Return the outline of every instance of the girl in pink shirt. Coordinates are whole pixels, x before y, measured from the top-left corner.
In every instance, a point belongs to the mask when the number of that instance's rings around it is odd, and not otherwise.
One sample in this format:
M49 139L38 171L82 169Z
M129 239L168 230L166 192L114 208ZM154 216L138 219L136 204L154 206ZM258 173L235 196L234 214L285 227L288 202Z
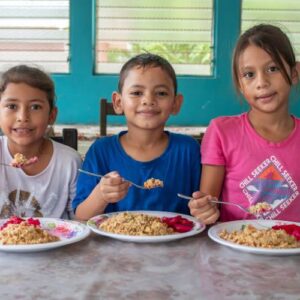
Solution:
M292 86L298 84L298 76L294 51L286 34L277 27L265 24L261 24L251 28L241 35L237 43L233 57L233 77L236 88L244 97L250 108L248 112L237 116L220 117L212 120L205 134L202 144L202 173L200 191L193 193L193 200L189 202L191 214L206 224L212 224L218 220L227 221L254 217L231 205L223 205L219 207L209 201L216 196L223 201L236 203L261 213L265 219L275 219L295 221L300 221L300 170L298 165L300 144L300 120L289 113L289 97Z

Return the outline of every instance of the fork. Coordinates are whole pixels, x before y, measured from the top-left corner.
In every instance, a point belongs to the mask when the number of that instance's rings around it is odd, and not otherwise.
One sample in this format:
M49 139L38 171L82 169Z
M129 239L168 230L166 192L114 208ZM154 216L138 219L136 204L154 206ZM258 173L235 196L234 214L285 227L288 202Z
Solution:
M263 219L261 215L250 212L250 210L246 208L241 205L234 203L230 202L226 202L215 199L211 199L210 202L220 204L230 205L238 207L240 209L248 214L252 215L256 217L256 219ZM177 196L181 198L189 200L193 200L195 198L178 193Z
M101 178L106 176L103 175L94 173L80 169L78 169L79 172L92 176L98 177ZM131 185L136 187L137 188L148 190L149 190L149 189L143 186L137 184L133 182L126 179L124 180L128 182L131 184Z
M17 168L13 166L13 165L5 163L0 163L0 165L4 165L2 166Z
M0 165L12 167L12 165L4 163L0 163Z

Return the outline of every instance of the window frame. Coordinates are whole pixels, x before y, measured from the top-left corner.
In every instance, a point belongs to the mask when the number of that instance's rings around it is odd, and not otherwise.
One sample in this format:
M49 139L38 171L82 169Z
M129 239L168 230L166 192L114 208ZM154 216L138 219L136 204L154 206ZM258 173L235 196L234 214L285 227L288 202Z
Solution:
M207 126L212 118L222 115L238 114L246 110L247 106L240 101L234 88L231 77L231 56L236 41L240 33L241 19L241 0L226 1L222 0L214 0L213 7L214 7L213 36L215 62L211 76L178 76L179 91L184 95L184 102L180 113L176 116L170 118L168 125L189 126ZM117 88L118 74L94 74L95 17L96 0L78 0L70 2L70 74L52 74L57 90L59 113L57 123L74 124L99 124L99 104L100 98L111 98L111 94ZM109 123L115 125L121 120L110 116Z

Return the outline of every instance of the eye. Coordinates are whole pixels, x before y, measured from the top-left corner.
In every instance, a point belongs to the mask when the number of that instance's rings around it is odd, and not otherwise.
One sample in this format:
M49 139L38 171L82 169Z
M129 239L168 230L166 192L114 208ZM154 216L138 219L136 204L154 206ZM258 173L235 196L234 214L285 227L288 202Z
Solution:
M131 91L130 94L130 95L135 96L141 96L143 94L142 91L138 90L133 90L135 91Z
M268 68L268 72L272 72L270 73L276 72L281 70L275 65L273 65Z
M17 105L15 104L7 104L6 107L7 108L11 110L13 110L17 109Z
M164 97L168 96L168 92L166 91L159 91L155 94L158 94L156 95L160 97Z
M242 78L243 77L247 79L250 79L254 77L254 72L253 72L247 71L249 72L245 72L242 74Z
M32 104L31 106L31 110L38 110L42 108L43 107L39 104Z

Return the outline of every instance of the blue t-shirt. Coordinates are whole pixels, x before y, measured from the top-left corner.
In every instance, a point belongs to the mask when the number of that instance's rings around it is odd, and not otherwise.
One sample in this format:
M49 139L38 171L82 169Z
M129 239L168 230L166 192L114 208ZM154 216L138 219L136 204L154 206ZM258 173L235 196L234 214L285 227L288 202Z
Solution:
M156 188L149 190L144 190L131 186L125 198L116 203L109 204L105 209L105 213L120 211L144 210L165 211L189 214L188 200L182 199L177 196L177 193L190 195L195 191L199 190L200 176L201 171L200 146L198 142L191 137L185 135L166 132L169 137L169 142L167 148L161 156L153 160L146 162L137 161L126 154L119 140L121 135L127 133L124 131L116 135L96 140L91 146L86 155L82 168L88 171L104 175L112 171L117 171L124 178L141 185L148 179L153 178L162 180L164 184L164 188ZM86 199L101 179L80 173L77 184L77 194L73 202L73 209L76 210L77 206Z

